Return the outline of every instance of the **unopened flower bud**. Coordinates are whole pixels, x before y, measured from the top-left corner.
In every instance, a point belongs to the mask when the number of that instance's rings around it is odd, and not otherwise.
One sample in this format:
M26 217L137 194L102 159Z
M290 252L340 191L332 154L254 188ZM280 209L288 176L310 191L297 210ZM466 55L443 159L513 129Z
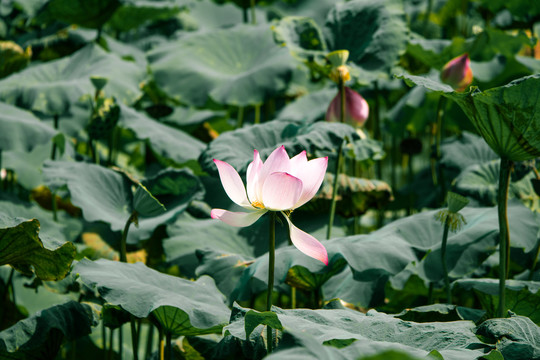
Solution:
M367 101L357 92L347 87L344 87L345 93L345 114L344 118L345 122L355 125L362 126L369 116L369 107ZM339 91L330 104L326 113L326 120L332 122L341 122L341 91Z
M442 82L443 82L453 87L457 91L463 91L471 84L473 79L473 75L472 71L470 67L470 60L468 54L464 54L449 61L443 68L440 75Z
M342 82L344 83L351 79L350 74L349 68L345 65L341 65L332 69L329 75L330 79L338 84Z
M349 56L349 51L347 50L338 50L330 53L326 56L328 60L334 68L335 67L339 67L346 64L347 61Z

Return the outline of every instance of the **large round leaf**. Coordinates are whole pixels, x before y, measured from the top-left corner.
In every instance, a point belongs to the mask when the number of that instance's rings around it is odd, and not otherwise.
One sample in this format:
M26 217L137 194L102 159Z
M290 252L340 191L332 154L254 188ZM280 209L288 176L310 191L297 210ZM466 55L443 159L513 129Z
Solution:
M97 325L97 315L91 306L74 301L45 309L18 323L0 333L0 357L4 359L54 359L60 348L64 339L70 341L92 333L92 327Z
M264 160L278 146L284 145L288 151L290 156L294 156L304 150L311 156L315 154L319 156L323 154L331 154L336 152L345 137L353 141L361 139L352 127L338 123L318 122L311 124L299 124L282 121L273 121L263 124L249 127L225 133L212 142L202 154L200 160L203 167L208 172L216 174L217 170L212 160L217 159L227 162L240 172L244 172L249 164L253 159L253 153L254 149L258 150Z
M134 213L138 214L138 228L132 228L129 232L128 241L132 242L149 237L157 226L171 221L180 213L185 210L191 200L201 195L201 186L196 177L188 170L170 170L161 172L154 178L143 180L147 187L152 190L156 189L161 196L175 195L175 199L166 199L169 207L166 211L158 200L141 184L136 185L136 191L132 190L133 183L123 174L94 164L56 161L45 163L43 170L46 184L53 188L57 188L66 185L69 191L73 204L83 209L83 215L87 221L103 221L110 224L112 230L117 231L122 230L130 217Z
M100 28L114 13L120 4L120 0L50 0L45 9L45 15L49 15L53 19L62 21L71 24L77 24L84 27L95 28Z
M37 277L43 280L58 280L64 278L70 269L71 265L76 253L75 246L69 242L59 242L58 240L47 237L43 237L43 242L39 235L40 222L36 219L29 220L22 218L15 218L6 215L0 212L0 265L8 264L26 275L31 276L34 272Z
M14 106L0 102L0 150L4 151L11 150L31 151L36 145L48 143L58 132L43 122L42 122L31 113L20 109Z
M149 22L168 19L173 17L181 11L182 7L179 1L158 1L136 0L132 0L128 1L123 1L119 8L118 7L107 24L117 31L126 31L140 27L144 24Z
M30 110L52 115L62 115L69 112L71 105L77 101L82 95L93 94L95 90L90 81L90 76L99 76L108 78L108 84L105 90L108 96L114 96L119 102L132 103L140 94L139 83L143 80L144 70L139 68L132 62L124 61L115 55L107 53L97 45L90 44L68 57L34 66L0 81L0 99L8 103L15 104Z
M339 251L347 261L355 273L355 278L364 281L370 281L385 275L393 276L404 270L407 265L415 263L420 277L426 281L439 281L444 277L440 259L443 225L434 217L437 211L427 211L391 223L369 235L360 235L336 240L341 248ZM467 207L460 211L467 223L458 233L449 232L446 254L449 275L455 279L473 272L493 253L498 242L498 220L496 208L475 208ZM508 211L511 224L509 237L516 240L515 247L523 247L529 251L535 242L538 225L535 225L535 216L531 211L519 203L510 203ZM536 230L530 231L531 226Z
M220 332L223 326L227 324L230 313L229 308L225 305L223 296L216 287L212 279L208 277L203 277L195 281L188 280L164 274L149 268L141 263L130 264L111 261L103 259L93 262L83 258L74 269L80 276L84 283L95 288L107 302L121 307L138 318L144 318L153 312L162 325L167 326L166 331L171 332L175 335L190 335Z
M260 104L270 97L284 92L291 78L293 71L297 64L286 49L275 44L270 29L266 26L255 27L243 25L232 28L208 33L195 34L157 48L149 53L151 68L157 83L171 96L183 102L197 106L203 106L211 98L218 103L241 106Z
M405 51L408 31L405 20L402 2L398 0L357 0L344 3L339 3L329 12L325 26L325 32L330 50L348 49L350 53L349 59L367 70L378 70L387 71L396 63L400 54Z
M161 123L127 106L121 105L121 113L119 121L119 126L132 130L140 140L145 139L151 144L154 151L164 158L172 160L177 163L181 164L191 160L197 159L204 148L204 144L200 141L181 130L175 128Z
M423 86L431 90L439 92L457 102L472 122L476 129L493 150L500 156L515 161L529 160L540 156L540 75L536 74L516 80L504 86L493 88L482 92L473 86L469 92L463 93L454 92L451 87L428 78L418 76L406 75L400 76L409 83Z

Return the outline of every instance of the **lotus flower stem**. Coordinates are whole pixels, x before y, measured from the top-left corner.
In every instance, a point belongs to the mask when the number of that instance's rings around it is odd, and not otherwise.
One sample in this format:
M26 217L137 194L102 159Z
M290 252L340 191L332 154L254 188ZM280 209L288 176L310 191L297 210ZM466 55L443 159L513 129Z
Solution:
M342 153L345 140L343 140L339 147L337 157L335 170L334 174L334 178L330 212L329 217L329 222L327 232L327 239L331 239L331 235L332 227L334 222L336 205L337 201L337 192L339 175L341 170L343 159ZM345 85L344 81L340 78L339 84L341 104L340 119L340 123L345 123L345 110L346 106Z
M57 210L58 212L57 200L56 191L52 191L54 192L51 192L51 204L53 216L53 221L57 222L58 221Z
M169 330L166 334L165 345L165 359L169 360L172 356L172 334Z
M138 342L139 344L138 338L138 334L135 323L135 319L133 315L130 315L131 339L132 338L133 358L134 360L138 360Z
M332 195L328 226L327 233L327 239L331 238L332 227L334 222L336 208L338 187L338 181L341 167L343 160L343 148L346 140L343 140L340 145L338 151L335 169L334 174L334 178L332 190Z
M505 299L505 283L508 275L509 265L510 239L508 219L507 215L508 193L510 180L510 176L513 166L513 162L507 158L501 157L500 166L500 171L498 195L498 214L500 233L500 240L499 244L500 260L499 274L500 278L499 285L499 302L498 317L504 317L506 308Z
M442 241L441 250L441 262L443 270L445 286L446 291L447 295L447 303L450 304L452 303L452 297L449 278L448 273L446 257L446 251L447 241L449 229L449 222L448 216L445 221L444 226Z
M109 334L109 346L108 351L107 358L110 359L112 358L113 350L113 343L114 339L113 334L114 336L114 331L111 327Z
M56 156L56 148L57 150L56 142L53 140L52 148L51 153L51 160L55 160ZM55 129L57 130L59 126L59 117L56 113L53 118L53 122L54 128Z
M431 168L432 179L434 186L438 185L437 168L437 164L441 155L440 151L440 147L442 127L442 120L444 113L445 96L440 96L439 99L436 112L436 120L433 126L433 130L430 135L430 145L434 143L435 147L434 153L430 160Z
M240 106L238 108L237 119L237 123L236 127L237 129L242 128L243 124L244 110L244 108Z
M106 330L105 323L102 319L101 324L101 338L103 346L103 351L104 349L105 354L107 354L106 350L107 350L106 334Z
M123 329L121 324L118 328L118 350L119 358L122 359L123 355Z
M272 302L272 298L274 278L275 258L275 228L276 212L270 212L269 227L269 257L268 280L267 299L266 310L271 312ZM268 353L272 352L273 339L272 332L272 328L267 325L267 347Z
M256 17L255 4L255 0L250 0L251 18L251 23L255 25L256 23Z
M261 114L261 105L259 104L254 106L255 113L254 122L256 124L260 124Z

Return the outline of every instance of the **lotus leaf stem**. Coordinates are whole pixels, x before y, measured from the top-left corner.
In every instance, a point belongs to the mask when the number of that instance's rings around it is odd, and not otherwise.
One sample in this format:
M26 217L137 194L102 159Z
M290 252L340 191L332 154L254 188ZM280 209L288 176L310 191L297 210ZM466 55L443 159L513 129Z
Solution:
M447 217L444 223L444 227L442 240L441 251L441 261L443 270L445 286L447 297L447 303L450 304L452 303L452 295L451 291L449 278L448 273L446 257L446 253L447 241L449 229L449 217Z
M509 269L509 262L510 258L509 254L510 250L510 240L509 227L507 214L508 194L510 180L510 176L513 166L513 162L507 158L501 157L500 166L500 171L498 195L498 214L500 234L499 250L500 256L499 279L499 300L498 317L504 317L506 308L505 297L505 284Z
M272 298L274 278L275 258L275 228L276 212L270 212L269 227L269 257L268 278L268 282L266 310L271 312L272 302ZM267 347L268 353L271 353L272 351L273 340L272 329L268 324L267 326Z

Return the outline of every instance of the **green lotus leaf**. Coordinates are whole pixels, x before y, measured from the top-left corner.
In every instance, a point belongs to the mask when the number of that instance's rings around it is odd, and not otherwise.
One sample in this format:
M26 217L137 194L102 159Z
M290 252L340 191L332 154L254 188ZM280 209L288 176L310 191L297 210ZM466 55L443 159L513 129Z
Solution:
M481 324L477 330L477 334L485 337L496 343L496 348L499 350L506 360L533 359L538 357L540 353L540 329L538 325L534 323L527 317L511 314L509 319L491 319Z
M540 317L539 313L540 303L540 282L508 279L506 282L506 308L519 315L528 316L535 324L540 324ZM479 300L482 307L487 313L488 317L495 317L497 313L499 304L499 281L496 279L480 279L461 279L454 282L452 286L455 290L468 291L472 291Z
M455 180L454 183L455 190L461 194L472 198L476 200L484 206L495 206L497 203L497 198L500 167L500 161L493 160L479 165L472 165L463 170ZM533 210L540 210L540 200L535 194L531 181L537 176L531 171L521 179L516 181L511 181L509 185L509 198L515 198L519 199L527 206Z
M202 142L183 131L167 125L150 118L146 115L127 106L121 105L121 113L119 121L119 126L129 129L135 133L137 138L141 139L147 139L151 146L153 151L164 158L169 159L178 164L182 164L190 160L197 159L205 146Z
M418 322L431 322L435 321L440 322L466 320L470 320L476 322L480 320L484 315L486 311L467 308L460 306L448 304L435 304L423 306L403 310L400 314L394 316L403 320Z
M290 16L281 19L273 24L272 28L276 42L284 45L288 47L292 54L301 58L308 58L311 56L318 56L322 57L326 55L326 44L321 30L313 19L308 17Z
M91 306L73 301L58 305L42 310L28 318L20 321L11 327L0 332L0 356L4 359L54 359L59 351L63 340L71 341L90 334L93 326L98 324L98 316Z
M41 15L42 17L59 20L71 24L77 24L89 28L100 28L108 21L120 5L122 0L51 0L46 4L45 13Z
M122 1L121 5L116 10L110 19L107 24L117 31L121 31L123 32L140 27L145 24L150 23L154 21L165 20L177 15L183 8L179 1L161 1L155 2L144 0L132 0L128 1Z
M459 173L460 173L472 165L480 165L498 159L497 154L477 135L467 132L463 132L460 136L448 139L441 144L441 152L442 156L440 162L445 168L449 168Z
M369 343L371 351L361 355L373 354L383 349L403 350L424 357L431 351L436 350L442 353L446 351L451 352L456 350L489 348L480 342L474 334L475 327L474 323L470 321L438 322L419 323L404 321L389 315L372 310L366 314L348 309L323 309L319 310L301 309L286 310L273 306L272 311L276 313L278 319L285 330L308 334L319 344L336 345L341 348L345 342L352 345L347 346L342 349L345 353L352 352L345 359L359 359L361 349L367 350ZM237 316L231 324L225 327L225 331L241 340L246 340L245 321L243 316ZM483 351L479 350L468 350L468 359L474 359L482 355ZM245 315L250 311L235 304L233 311ZM447 336L449 330L453 336Z
M343 256L353 270L357 280L371 281L385 275L394 276L404 270L407 265L415 263L420 277L426 281L441 281L443 277L440 255L443 227L434 217L436 210L423 212L395 221L368 235L359 235L335 240L340 248L337 252ZM496 208L477 208L467 207L460 211L467 223L460 232L449 234L446 252L449 276L453 278L459 278L473 272L493 253L498 242L498 217ZM529 249L535 244L537 231L530 231L530 227L538 228L534 214L520 203L509 202L508 214L511 223L510 232L511 239L515 239L514 247L521 247Z
M0 102L0 151L16 150L28 152L32 150L36 145L49 143L50 141L58 132L44 122L42 122L30 112L29 112L8 104Z
M470 92L462 93L453 92L449 86L423 77L408 75L399 76L410 84L420 85L434 91L440 92L458 103L480 134L489 145L500 157L515 161L530 160L540 156L540 75L533 75L518 79L504 86L490 89L482 92L472 86Z
M230 313L229 308L225 305L223 296L216 287L214 281L208 277L202 277L196 281L192 281L164 274L147 267L143 263L130 264L117 262L101 259L94 262L84 259L78 263L74 269L79 275L84 283L95 288L107 302L119 306L138 318L145 318L152 313L167 332L171 332L174 336L185 335L192 335L221 332L222 327L227 324Z
M139 84L143 79L145 71L133 63L124 61L114 54L107 53L97 45L90 44L68 57L33 66L0 81L0 100L34 111L50 115L63 115L69 112L71 107L82 95L95 93L90 80L90 76L100 76L108 78L109 82L106 89L108 96L113 96L120 102L132 103L140 94Z
M268 98L284 92L292 76L293 71L297 65L287 49L275 44L270 29L266 26L257 26L239 25L233 28L192 35L156 48L149 53L150 66L157 84L175 99L188 104L198 106L204 106L210 98L221 104L243 106L261 104Z
M53 189L64 186L68 188L72 203L82 209L84 218L88 221L103 221L110 224L112 231L122 230L130 217L134 212L138 214L138 227L131 228L128 235L128 242L135 242L139 240L148 238L157 226L173 221L178 215L186 209L190 201L201 196L202 188L197 178L188 169L178 170L171 169L160 172L155 177L143 180L142 183L134 183L121 173L95 164L61 161L47 161L44 166L43 171L46 184ZM167 211L156 197L149 192L155 188L164 200ZM135 191L131 190L135 185Z
M15 43L11 41L0 41L0 78L3 78L13 73L21 70L25 68L29 63L31 59L32 53L30 46L25 50Z
M339 147L344 137L348 137L352 142L360 139L354 128L347 125L338 123L318 122L311 124L299 124L282 121L273 121L267 123L224 133L210 143L207 149L201 154L200 161L204 170L212 174L218 174L212 159L217 159L227 162L240 172L244 172L249 164L253 159L253 152L256 148L264 160L274 150L283 144L288 151L290 156L294 156L304 150L308 153L308 157L313 155L322 156L334 154Z
M408 34L402 2L397 0L357 0L338 4L328 13L325 26L325 33L329 50L336 50L347 49L350 53L350 60L366 70L376 70L387 71L397 62L400 55L405 49Z
M329 105L334 97L336 96L337 92L335 88L323 88L323 89L311 92L303 96L288 104L282 109L278 115L279 120L311 123L325 118L325 115Z
M64 278L69 271L76 252L75 246L70 242L60 242L45 235L39 236L40 222L36 219L27 220L23 218L16 218L0 213L0 265L8 264L24 274L30 276L34 274L42 280L58 280Z

